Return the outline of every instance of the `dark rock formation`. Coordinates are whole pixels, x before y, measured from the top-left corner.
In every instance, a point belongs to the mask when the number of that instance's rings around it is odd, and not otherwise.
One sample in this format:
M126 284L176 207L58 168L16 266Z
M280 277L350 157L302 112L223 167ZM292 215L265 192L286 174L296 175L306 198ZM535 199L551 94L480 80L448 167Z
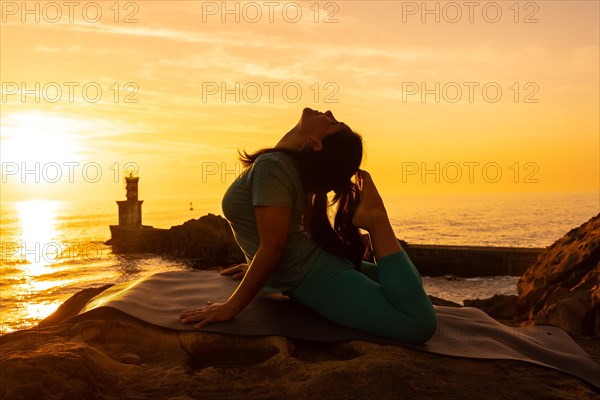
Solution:
M150 228L133 231L125 231L113 233L113 238L106 243L112 245L114 253L150 253L190 260L193 267L198 268L206 268L227 265L246 261L244 256L235 239L228 221L220 216L208 214L200 218L189 220L182 225L173 226L169 229L158 229Z
M535 264L522 275L518 283L519 298L518 303L520 311L528 314L529 318L539 323L557 325L571 333L588 336L600 334L600 214L580 226L573 229L547 249L539 256Z
M463 301L464 306L478 308L485 312L493 318L501 320L522 320L528 317L523 315L518 315L518 309L517 305L518 301L518 296L514 295L504 295L498 294L486 299L467 299Z

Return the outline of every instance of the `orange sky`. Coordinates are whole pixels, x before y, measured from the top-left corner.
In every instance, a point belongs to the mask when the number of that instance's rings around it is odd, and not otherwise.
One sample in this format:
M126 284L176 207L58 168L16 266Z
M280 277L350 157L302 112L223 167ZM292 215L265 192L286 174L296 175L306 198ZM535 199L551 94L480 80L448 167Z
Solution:
M132 166L140 176L141 199L220 197L239 171L235 150L273 146L296 122L304 106L331 111L363 136L366 144L365 169L370 170L383 194L545 191L597 191L599 187L599 3L595 1L474 2L471 9L462 2L427 2L428 14L420 2L384 1L290 2L227 2L227 11L220 2L180 1L120 1L77 2L71 9L62 2L28 2L26 11L21 2L2 1L0 34L2 202L34 198L107 200L124 199L123 168Z

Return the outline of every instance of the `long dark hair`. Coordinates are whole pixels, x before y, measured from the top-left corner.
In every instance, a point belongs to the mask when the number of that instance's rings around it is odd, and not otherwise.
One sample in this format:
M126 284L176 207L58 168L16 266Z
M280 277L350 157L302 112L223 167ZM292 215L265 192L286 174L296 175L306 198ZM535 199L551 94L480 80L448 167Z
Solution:
M306 193L314 193L313 207L309 227L310 233L314 241L327 251L341 257L351 260L359 270L365 249L365 245L358 230L352 223L352 218L360 200L358 187L351 179L357 172L361 162L363 149L361 136L345 125L343 129L333 134L326 136L322 141L322 147L320 151L304 150L296 150L281 148L264 148L253 153L242 152L238 151L240 161L244 167L249 167L260 155L273 152L284 152L293 156L298 165L298 169L303 188ZM338 205L332 228L328 215L328 206ZM330 205L327 195L331 191L335 191Z

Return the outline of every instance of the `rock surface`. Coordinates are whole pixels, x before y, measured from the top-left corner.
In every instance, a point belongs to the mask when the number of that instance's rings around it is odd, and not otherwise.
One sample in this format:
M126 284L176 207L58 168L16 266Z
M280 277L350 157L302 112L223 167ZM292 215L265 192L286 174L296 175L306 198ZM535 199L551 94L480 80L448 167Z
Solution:
M389 399L407 398L416 399L514 398L585 399L600 398L600 391L565 373L519 361L499 360L482 360L443 356L400 347L357 341L334 343L318 343L280 337L244 337L203 332L173 331L143 323L117 311L108 309L69 319L78 303L82 305L95 294L89 291L80 295L69 306L58 310L48 323L35 329L11 333L0 337L0 398L5 399L211 399L343 399L366 398ZM577 342L600 363L600 338L576 338Z
M173 226L169 229L161 229L149 228L122 232L105 243L112 245L113 253L149 253L189 260L192 267L199 268L205 268L232 264L246 261L234 237L228 221L222 217L210 213L197 219L191 219L181 225Z
M539 256L535 264L522 275L518 282L519 310L527 314L530 319L540 323L556 325L573 334L589 336L600 335L600 214L580 226L573 229L547 249Z
M467 299L463 300L464 306L471 307L475 307L480 309L495 319L502 320L520 321L528 318L524 315L518 315L518 296L514 295L504 295L498 294L486 299Z
M126 364L133 364L137 365L141 363L141 359L137 354L129 353L125 353L120 357L120 361Z

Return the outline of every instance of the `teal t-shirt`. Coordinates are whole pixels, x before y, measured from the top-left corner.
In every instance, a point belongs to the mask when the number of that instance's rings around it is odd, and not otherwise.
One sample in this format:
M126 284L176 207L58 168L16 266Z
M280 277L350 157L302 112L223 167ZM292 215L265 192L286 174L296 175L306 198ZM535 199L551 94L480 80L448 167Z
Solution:
M283 292L291 289L299 283L322 250L304 230L303 217L305 202L305 195L295 161L291 155L283 152L274 152L260 155L253 164L241 173L229 187L222 200L222 208L224 215L231 225L235 239L244 253L248 263L250 263L258 249L260 241L256 225L255 206L290 206L292 211L286 246L281 260L263 287L266 291Z

